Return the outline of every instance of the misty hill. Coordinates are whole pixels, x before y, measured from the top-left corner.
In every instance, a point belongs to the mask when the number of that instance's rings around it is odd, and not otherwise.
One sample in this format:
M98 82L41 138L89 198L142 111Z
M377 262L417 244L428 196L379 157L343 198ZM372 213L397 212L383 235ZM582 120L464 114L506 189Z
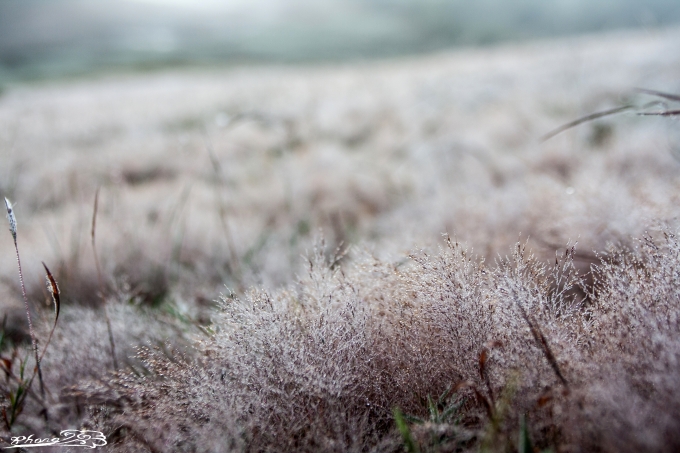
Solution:
M677 22L680 18L680 6L673 0L597 0L553 1L523 0L508 2L493 0L466 2L462 0L331 0L320 2L306 0L204 1L199 6L182 0L103 0L95 2L84 0L0 0L0 81L79 74L108 69L144 69L168 66L266 61L292 62L383 57L423 52L461 45L479 45L501 41L598 31L615 28L654 27Z

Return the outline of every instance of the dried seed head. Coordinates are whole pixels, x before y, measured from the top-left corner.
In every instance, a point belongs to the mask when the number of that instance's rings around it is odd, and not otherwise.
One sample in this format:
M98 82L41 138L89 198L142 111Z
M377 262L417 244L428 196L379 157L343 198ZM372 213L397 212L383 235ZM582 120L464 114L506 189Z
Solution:
M47 288L51 295L54 303L55 309L55 326L58 319L60 310L60 291L58 287L57 283L49 269L43 261L42 263L46 272L46 280Z
M5 197L4 199L6 206L7 212L7 216L9 223L10 227L10 231L12 235L15 242L16 242L16 237L17 233L16 228L16 219L13 210L11 202Z

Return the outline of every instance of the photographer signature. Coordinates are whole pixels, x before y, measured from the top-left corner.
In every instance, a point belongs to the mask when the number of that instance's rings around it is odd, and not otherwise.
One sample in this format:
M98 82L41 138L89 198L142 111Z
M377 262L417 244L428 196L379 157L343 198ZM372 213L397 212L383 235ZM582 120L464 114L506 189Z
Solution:
M91 449L101 446L107 445L106 437L101 432L84 430L67 429L60 432L60 437L56 437L34 438L33 434L26 436L13 436L10 438L11 444L7 447L3 449L39 447L58 446L81 447Z

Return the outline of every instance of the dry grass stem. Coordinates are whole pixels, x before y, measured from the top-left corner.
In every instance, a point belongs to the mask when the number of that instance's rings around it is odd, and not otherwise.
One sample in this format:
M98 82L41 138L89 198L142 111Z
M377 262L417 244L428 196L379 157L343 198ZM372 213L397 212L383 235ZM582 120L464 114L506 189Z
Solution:
M107 306L107 301L101 269L101 267L97 252L95 236L96 232L96 223L100 188L98 187L95 194L91 227L91 244L93 252L97 274L97 278L99 289L99 296L102 302L102 305L106 321L113 367L116 371L118 368L118 364L116 355L116 351L112 328Z
M17 240L17 224L15 214L11 202L6 198L4 198L10 230L13 238L19 275L21 289L25 307L26 315L29 327L29 331L35 358L35 365L39 379L41 395L44 399L45 394L45 390L40 363L40 360L36 335L34 330L27 296L24 281L23 274Z

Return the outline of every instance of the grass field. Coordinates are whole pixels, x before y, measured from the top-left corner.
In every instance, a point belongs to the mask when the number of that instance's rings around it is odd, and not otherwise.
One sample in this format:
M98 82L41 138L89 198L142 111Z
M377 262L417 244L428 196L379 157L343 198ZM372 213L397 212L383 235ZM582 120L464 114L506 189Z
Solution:
M36 380L20 405L16 403L34 365L11 233L0 235L0 308L7 318L2 330L4 441L17 434L57 434L61 429L86 427L104 432L113 451L678 451L680 426L680 276L677 210L680 190L680 130L676 119L625 114L587 123L541 143L540 136L578 116L630 103L642 106L657 98L634 91L635 86L680 94L680 29L672 28L641 32L622 32L462 50L368 62L173 70L11 86L0 98L0 193L14 203L23 275L39 348L45 344L55 318L41 260L50 268L61 290L61 314L41 366L46 394L41 396ZM98 191L95 241L92 236L95 195Z

